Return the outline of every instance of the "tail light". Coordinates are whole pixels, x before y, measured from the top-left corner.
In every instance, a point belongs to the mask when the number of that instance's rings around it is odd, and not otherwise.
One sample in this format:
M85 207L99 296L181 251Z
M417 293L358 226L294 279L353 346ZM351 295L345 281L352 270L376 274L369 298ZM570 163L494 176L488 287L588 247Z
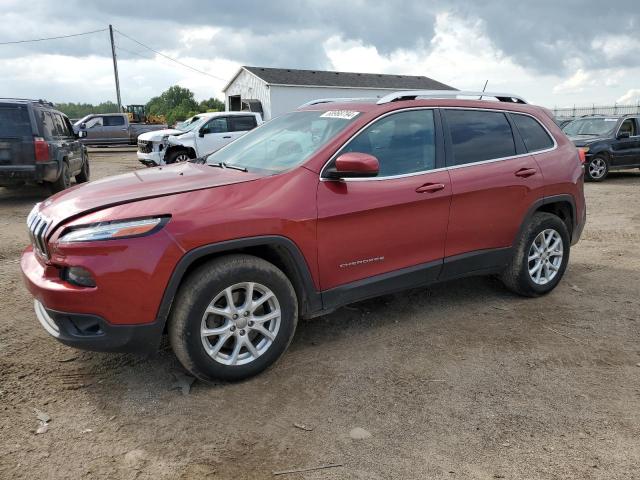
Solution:
M45 162L50 160L50 156L49 147L48 143L41 137L35 137L34 140L35 158L36 162Z
M585 164L586 160L586 153L588 150L588 148L578 148L578 153L579 159L581 164Z

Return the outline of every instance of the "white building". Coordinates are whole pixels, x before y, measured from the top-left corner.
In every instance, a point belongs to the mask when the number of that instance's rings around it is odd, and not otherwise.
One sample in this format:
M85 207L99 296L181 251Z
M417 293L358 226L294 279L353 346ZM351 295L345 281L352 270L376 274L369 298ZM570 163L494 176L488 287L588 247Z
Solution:
M318 98L367 97L380 97L394 91L403 90L437 90L454 88L424 76L415 76L304 70L243 66L224 88L226 111L248 110L262 112L265 121L295 109L302 104Z

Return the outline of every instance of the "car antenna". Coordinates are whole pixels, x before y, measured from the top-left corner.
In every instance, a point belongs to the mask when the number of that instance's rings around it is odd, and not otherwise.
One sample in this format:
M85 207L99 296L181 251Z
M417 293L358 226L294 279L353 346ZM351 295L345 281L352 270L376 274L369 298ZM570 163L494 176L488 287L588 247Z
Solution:
M488 82L488 78L485 82L484 87L483 86L482 92L485 92L486 90L486 89ZM481 97L480 95L479 100L482 100L482 96Z

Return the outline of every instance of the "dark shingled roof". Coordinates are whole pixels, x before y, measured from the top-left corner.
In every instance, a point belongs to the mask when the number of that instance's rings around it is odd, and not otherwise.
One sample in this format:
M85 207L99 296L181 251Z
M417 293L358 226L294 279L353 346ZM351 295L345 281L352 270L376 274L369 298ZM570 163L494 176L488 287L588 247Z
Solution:
M311 86L338 87L374 88L396 89L443 90L456 90L454 88L425 76L416 76L361 73L307 70L272 68L246 66L242 67L269 84Z

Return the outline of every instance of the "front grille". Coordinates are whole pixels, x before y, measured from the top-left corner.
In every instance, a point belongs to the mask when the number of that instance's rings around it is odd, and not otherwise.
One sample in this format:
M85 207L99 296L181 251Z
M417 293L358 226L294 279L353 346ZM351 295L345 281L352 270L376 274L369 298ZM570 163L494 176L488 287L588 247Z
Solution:
M46 235L51 222L48 220L37 211L39 205L36 205L27 218L27 224L31 241L33 246L36 251L46 258L48 258L48 252L46 239Z
M151 141L138 140L138 151L141 153L151 153L153 149L153 145Z

